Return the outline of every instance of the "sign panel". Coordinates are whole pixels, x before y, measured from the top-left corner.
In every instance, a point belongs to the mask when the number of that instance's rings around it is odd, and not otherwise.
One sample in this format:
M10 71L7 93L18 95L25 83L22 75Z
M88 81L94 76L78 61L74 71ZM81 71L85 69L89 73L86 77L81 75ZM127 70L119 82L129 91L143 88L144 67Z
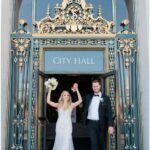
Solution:
M92 51L86 50L67 50L60 50L56 49L58 50L45 50L44 53L44 72L47 73L100 73L104 72L104 50L100 49L101 50L90 50Z

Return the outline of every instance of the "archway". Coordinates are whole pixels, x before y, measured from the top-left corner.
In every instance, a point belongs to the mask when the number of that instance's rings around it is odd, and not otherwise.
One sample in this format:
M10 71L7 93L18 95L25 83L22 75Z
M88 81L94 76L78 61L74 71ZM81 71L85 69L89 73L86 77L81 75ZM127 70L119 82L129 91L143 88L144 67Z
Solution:
M108 80L109 94L111 100L114 113L119 112L117 115L117 121L118 125L117 132L118 138L112 137L113 140L110 142L111 149L116 149L133 148L138 147L138 127L137 120L138 122L137 105L136 60L136 34L128 29L128 20L124 20L121 24L123 28L119 33L114 30L114 22L109 21L102 16L100 8L97 17L93 18L92 13L92 6L83 1L74 1L64 1L64 3L58 4L56 8L56 15L53 19L50 15L50 11L48 7L46 16L37 22L33 17L34 25L34 29L32 33L27 32L25 29L26 22L23 20L20 21L21 27L16 32L11 35L12 42L11 65L11 72L12 76L11 85L11 91L12 103L10 111L10 136L9 147L16 148L24 147L24 143L27 142L27 149L31 150L33 149L37 149L38 145L38 137L37 133L38 119L37 110L38 94L37 90L38 84L38 69L47 73L52 74L54 70L53 66L56 68L58 62L56 62L47 70L44 69L46 63L52 63L49 61L44 63L44 60L53 60L51 59L45 59L46 55L49 58L57 54L61 56L64 55L69 55L74 58L75 54L83 57L93 57L95 62L92 67L85 67L86 63L74 65L80 68L70 67L63 68L71 64L66 64L56 70L61 74L61 71L74 71L69 74L86 73L92 74L93 72L100 74L115 70L117 71L119 85L117 83L118 95L118 102L116 107L115 95L116 97L115 88L115 81L113 77ZM73 7L75 10L75 14L71 12ZM25 118L25 114L27 114L27 121ZM25 122L26 120L26 133L25 130ZM119 145L116 147L116 140ZM60 67L63 64L59 63Z

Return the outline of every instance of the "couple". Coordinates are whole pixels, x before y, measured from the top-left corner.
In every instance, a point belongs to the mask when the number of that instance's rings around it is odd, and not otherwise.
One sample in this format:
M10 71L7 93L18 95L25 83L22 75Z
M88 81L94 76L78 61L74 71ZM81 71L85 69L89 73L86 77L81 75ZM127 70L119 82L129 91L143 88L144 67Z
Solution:
M101 90L101 86L99 80L94 80L93 79L92 84L93 93L87 94L83 102L84 112L84 118L85 122L88 127L89 130L88 130L91 142L91 149L94 150L106 150L106 137L107 129L109 134L113 134L114 130L113 125L112 113L111 104L109 97L101 93L100 88ZM51 101L51 88L49 88L49 90L47 98L47 103L51 106L57 108L58 114L58 119L56 125L56 135L53 150L74 150L74 148L72 138L72 129L71 114L73 109L82 103L82 98L79 91L77 83L74 83L73 88L74 90L77 94L78 99L76 102L72 102L71 94L67 91L63 91L57 103Z

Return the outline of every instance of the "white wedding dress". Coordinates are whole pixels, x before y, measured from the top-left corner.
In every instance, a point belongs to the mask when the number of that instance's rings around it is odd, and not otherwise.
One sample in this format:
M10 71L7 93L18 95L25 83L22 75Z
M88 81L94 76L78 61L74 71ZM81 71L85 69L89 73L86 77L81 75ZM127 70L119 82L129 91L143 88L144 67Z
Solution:
M56 123L56 135L54 144L53 149L54 150L74 150L74 148L72 138L72 123L71 118L72 110L74 110L70 107L66 109L60 108L58 110L58 119Z

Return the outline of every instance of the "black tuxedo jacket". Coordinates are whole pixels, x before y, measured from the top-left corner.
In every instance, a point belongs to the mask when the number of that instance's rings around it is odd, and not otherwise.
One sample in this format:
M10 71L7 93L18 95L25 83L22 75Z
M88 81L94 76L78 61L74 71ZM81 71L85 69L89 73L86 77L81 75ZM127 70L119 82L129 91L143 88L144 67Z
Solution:
M103 102L102 100L99 104L99 124L101 128L101 129L106 130L107 130L109 126L114 126L114 123L112 115L112 111L110 99L109 97L103 94L102 94L101 98L103 98ZM87 124L88 120L87 121L88 110L91 102L94 95L94 93L90 93L92 94L89 94L85 97L83 102L84 112L84 123Z

